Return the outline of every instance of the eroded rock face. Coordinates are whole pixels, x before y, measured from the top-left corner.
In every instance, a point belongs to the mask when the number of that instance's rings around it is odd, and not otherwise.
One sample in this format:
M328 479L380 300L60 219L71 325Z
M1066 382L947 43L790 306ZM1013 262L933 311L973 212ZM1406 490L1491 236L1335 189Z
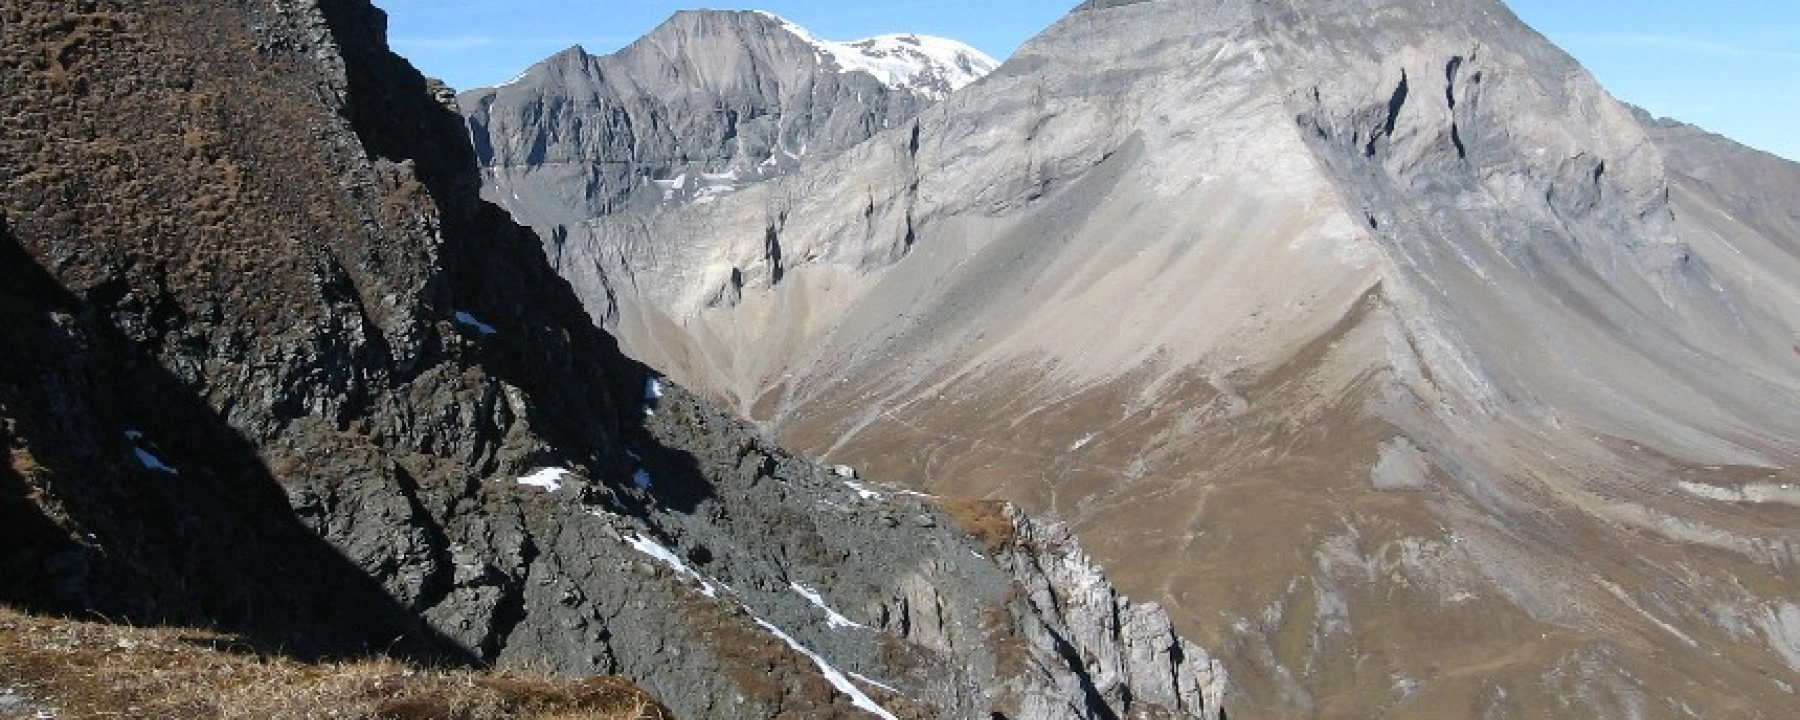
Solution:
M972 48L947 40L908 35L874 38L854 44L823 41L772 14L744 11L682 11L637 43L608 56L591 56L578 46L546 59L504 86L466 91L458 100L475 142L488 197L550 238L558 227L617 212L714 201L717 197L833 156L876 133L900 125L947 93L992 69L996 63Z
M0 549L6 601L145 623L202 623L244 633L266 651L329 655L378 651L632 677L685 717L1116 717L1163 701L1087 692L1089 665L1019 640L1066 631L929 498L871 488L800 459L620 354L545 262L537 237L479 198L474 152L444 93L386 50L381 13L365 1L251 2L17 2L0 11L0 86L18 110L0 118L5 195L0 211L0 443ZM1185 716L1215 715L1218 707L1167 706Z
M1203 649L1177 636L1166 613L1155 603L1138 604L1125 597L1103 577L1098 566L1083 552L1066 526L1034 522L1008 505L1002 513L1011 526L1011 536L997 559L1026 590L1028 601L1038 614L1048 619L1043 633L1030 636L1038 650L1081 659L1090 691L1111 707L1123 708L1133 717L1180 717L1205 714L1208 708L1220 708L1228 682L1224 668Z
M813 455L950 495L1003 497L1067 521L1125 588L1158 602L1230 667L1249 715L1357 714L1393 717L1582 715L1676 717L1686 711L1777 717L1793 691L1781 608L1795 590L1794 488L1800 448L1786 428L1800 425L1800 270L1790 164L1632 113L1562 53L1492 0L1361 0L1343 3L1149 0L1086 3L981 82L833 159L699 207L599 216L556 239L557 268L628 349Z

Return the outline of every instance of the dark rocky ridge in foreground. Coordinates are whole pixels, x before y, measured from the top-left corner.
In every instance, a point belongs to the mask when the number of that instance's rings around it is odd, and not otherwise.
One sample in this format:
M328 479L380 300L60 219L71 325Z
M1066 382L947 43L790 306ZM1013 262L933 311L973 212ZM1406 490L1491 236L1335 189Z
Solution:
M208 623L246 634L268 650L326 657L381 649L423 657L526 664L568 674L617 673L641 682L684 717L855 717L857 693L903 717L1190 717L1216 714L1224 680L1202 649L1176 639L1159 609L1124 602L1065 537L990 505L945 512L928 499L850 484L782 450L673 385L648 398L646 369L622 356L546 264L536 237L478 198L474 154L446 96L384 47L384 17L364 0L252 3L82 0L9 3L0 35L0 89L11 102L1 121L0 433L9 455L0 469L0 599L46 611L95 613L136 623Z

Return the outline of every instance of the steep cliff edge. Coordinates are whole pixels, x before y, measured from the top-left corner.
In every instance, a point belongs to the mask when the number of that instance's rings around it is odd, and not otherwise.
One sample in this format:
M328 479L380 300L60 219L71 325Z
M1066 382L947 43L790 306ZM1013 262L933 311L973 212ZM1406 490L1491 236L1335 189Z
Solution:
M621 355L545 262L537 237L479 198L474 151L448 97L385 48L383 15L366 2L42 1L8 4L0 34L0 89L13 102L0 120L0 261L0 436L9 454L0 474L1 599L45 611L95 613L136 623L209 624L243 634L265 650L324 657L386 650L430 659L524 664L572 675L619 674L643 684L683 717L1195 717L1216 715L1224 681L1212 661L1139 606L1121 626L1088 612L1057 615L1035 595L1113 597L1094 569L1032 574L1018 570L1037 551L1020 546L999 562L929 499L848 482L792 455ZM1042 545L1064 559L1080 554L1052 537Z

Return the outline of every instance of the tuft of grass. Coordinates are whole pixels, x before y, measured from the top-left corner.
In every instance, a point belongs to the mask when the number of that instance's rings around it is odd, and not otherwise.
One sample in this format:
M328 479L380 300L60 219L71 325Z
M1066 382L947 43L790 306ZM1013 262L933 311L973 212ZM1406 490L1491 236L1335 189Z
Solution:
M237 718L391 720L670 720L674 716L649 694L624 679L608 677L568 680L479 671L416 668L384 657L316 665L247 651L238 639L204 631L158 628L133 628L27 615L0 607L0 719L40 717L150 717L184 720Z
M999 553L1013 544L1016 538L1016 530L1012 521L1007 515L1007 503L993 500L950 500L943 503L944 509L956 520L962 531L978 540L991 555Z

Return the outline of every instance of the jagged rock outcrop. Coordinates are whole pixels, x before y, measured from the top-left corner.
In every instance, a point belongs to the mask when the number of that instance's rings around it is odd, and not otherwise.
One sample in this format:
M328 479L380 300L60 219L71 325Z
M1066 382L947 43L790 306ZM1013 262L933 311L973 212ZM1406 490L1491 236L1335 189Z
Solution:
M947 93L980 77L997 64L980 52L954 41L913 35L884 36L851 43L826 42L771 14L747 11L681 11L641 40L607 56L593 56L576 46L547 59L503 86L466 91L458 100L475 143L488 197L551 239L560 227L610 213L692 202L703 202L832 156L912 117Z
M1796 587L1800 403L1800 265L1787 163L1640 118L1495 0L1359 0L1341 3L1144 0L1088 3L1028 44L987 79L831 160L702 206L597 217L555 240L559 271L628 349L813 455L946 494L1002 497L1065 520L1126 590L1169 608L1177 626L1217 653L1246 700L1233 716L1780 716L1795 687L1785 609Z
M263 651L328 656L377 652L632 678L684 717L1216 717L1217 697L1160 693L1149 677L1166 671L1202 687L1213 668L1192 654L1094 666L1056 651L1066 642L1120 659L1158 645L1052 614L931 499L855 484L793 455L619 353L545 261L538 238L480 198L474 151L447 94L386 49L383 14L365 1L32 0L0 8L0 89L13 103L0 120L0 435L8 454L0 469L0 600L50 611L89 613L134 623L208 624L243 633ZM1123 681L1089 674L1127 667ZM1143 628L1167 625L1141 609Z
M1064 526L1034 522L1008 504L1000 512L1011 528L999 544L997 558L1027 591L1029 603L1039 615L1048 619L1048 634L1032 637L1043 650L1081 659L1091 691L1112 707L1148 706L1167 714L1139 711L1130 717L1179 717L1221 707L1228 682L1223 667L1203 649L1176 635L1166 613L1155 603L1137 604L1119 594ZM1047 708L1043 716L1056 715Z

